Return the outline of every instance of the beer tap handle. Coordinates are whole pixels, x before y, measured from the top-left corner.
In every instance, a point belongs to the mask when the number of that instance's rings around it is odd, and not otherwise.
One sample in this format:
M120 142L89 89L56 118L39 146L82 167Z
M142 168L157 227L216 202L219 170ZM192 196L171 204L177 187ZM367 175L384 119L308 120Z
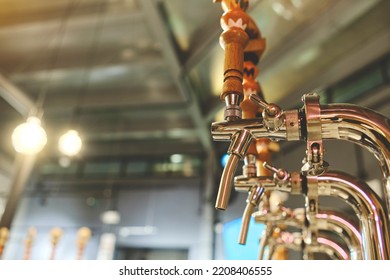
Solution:
M56 249L60 239L62 237L63 233L63 232L62 228L56 227L50 231L51 240L52 248L52 250L50 256L50 260L54 260L55 259Z
M31 256L31 250L34 240L36 236L37 232L36 228L32 227L28 229L28 232L27 237L25 241L25 250L23 259L25 260L29 260Z
M279 169L273 166L272 166L266 162L264 162L263 165L265 168L273 172L274 174L274 179L275 179L277 183L285 182L288 181L289 177L289 173L283 169Z
M265 100L258 95L253 93L251 95L250 93L249 99L254 103L260 107L264 109L266 109L269 105Z
M9 232L8 228L4 227L1 227L0 230L0 259L1 259L5 245L9 237Z
M249 97L250 100L261 108L263 109L262 112L263 122L266 128L271 132L279 130L279 129L282 125L284 121L283 112L280 107L273 103L267 103L266 101L256 94L251 93Z
M92 234L92 231L87 227L82 227L78 230L77 235L78 236L77 243L78 251L76 259L81 260L83 257L84 251L87 244Z

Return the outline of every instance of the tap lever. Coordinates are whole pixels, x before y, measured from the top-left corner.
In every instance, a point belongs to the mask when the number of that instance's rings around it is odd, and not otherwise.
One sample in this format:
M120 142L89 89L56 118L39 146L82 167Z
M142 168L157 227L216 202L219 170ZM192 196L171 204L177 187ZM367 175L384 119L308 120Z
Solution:
M273 103L269 103L265 102L262 98L257 95L252 93L249 97L251 101L258 105L259 107L263 108L263 110L262 114L264 126L269 130L267 131L273 132L278 131L284 122L284 116L283 112L280 107Z
M265 168L273 172L274 172L274 179L277 184L280 185L287 183L290 177L289 173L285 170L283 169L279 169L270 165L266 162L264 162L263 165Z
M258 95L254 93L253 93L249 95L249 99L254 103L260 107L263 107L261 108L265 109L270 105L267 102Z
M276 117L280 115L282 111L280 108L280 107L273 103L267 103L266 101L256 94L252 93L249 97L251 101L258 105L258 106L262 108L266 111L266 115L269 117Z

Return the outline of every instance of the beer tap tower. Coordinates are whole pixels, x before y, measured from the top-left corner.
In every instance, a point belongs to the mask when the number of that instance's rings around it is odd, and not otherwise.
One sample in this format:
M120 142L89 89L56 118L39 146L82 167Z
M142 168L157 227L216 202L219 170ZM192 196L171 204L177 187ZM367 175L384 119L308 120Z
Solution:
M303 94L303 108L285 111L275 104L266 102L261 93L261 88L255 80L258 73L256 66L265 49L265 42L255 23L246 12L249 4L247 0L214 0L221 3L224 12L221 18L222 33L220 37L220 43L225 52L223 84L221 98L225 103L225 121L212 123L211 131L214 141L231 141L228 151L229 159L222 174L215 207L220 210L226 210L233 185L236 191L248 193L247 205L244 211L239 243L245 244L250 218L253 214L256 222L266 223L266 229L261 239L260 250L260 259L264 257L264 248L267 244L270 250L269 258L285 259L287 248L301 251L303 259L315 259L317 253L324 253L335 259L390 259L390 230L389 226L390 184L390 138L389 119L369 109L349 104L337 104L319 105L319 96L315 93ZM366 184L347 174L336 171L329 171L329 165L325 160L324 140L331 139L343 140L357 144L369 150L377 159L381 168L384 198L380 197ZM288 172L270 165L270 148L275 141L306 141L306 152L301 170L297 172ZM321 209L318 200L319 196L331 196L341 198L352 206L359 221L359 225L354 225L340 212ZM303 207L295 209L284 208L282 199L277 200L276 205L272 205L271 194L275 191L304 196L305 200ZM234 177L239 160L244 160L243 175ZM341 235L342 243L334 241L331 233ZM287 226L297 227L300 231L292 233L286 231ZM274 252L281 257L273 257ZM259 110L262 116L256 116Z

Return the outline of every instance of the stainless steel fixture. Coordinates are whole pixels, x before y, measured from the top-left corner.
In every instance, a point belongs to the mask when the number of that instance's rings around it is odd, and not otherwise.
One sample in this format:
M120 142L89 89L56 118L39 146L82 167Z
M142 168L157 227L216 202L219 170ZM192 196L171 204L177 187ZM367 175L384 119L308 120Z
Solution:
M225 121L213 123L211 127L212 138L216 141L231 141L228 152L230 156L222 175L216 205L216 209L227 210L230 194L233 184L236 191L248 193L247 205L243 215L243 222L238 243L245 244L251 215L254 215L256 221L268 225L261 240L260 258L264 258L264 247L268 245L270 259L277 245L296 250L302 250L303 259L314 259L317 252L327 253L331 258L342 259L376 259L385 260L390 259L390 231L389 226L390 192L390 120L383 116L369 109L349 104L338 104L320 105L317 93L309 93L302 96L303 106L299 109L285 111L275 104L267 103L258 93L251 93L249 99L261 110L261 115L250 118L232 117L230 113L225 113ZM266 163L264 166L274 173L273 176L255 176L246 172L240 176L235 176L239 161L245 159L248 164L247 152L252 142L264 138L274 141L306 141L306 149L302 169L298 172L289 173L284 170L273 167ZM383 197L379 197L367 184L345 173L329 170L325 149L326 141L331 139L344 140L363 146L375 156L381 169L383 185ZM230 32L233 38L229 38L229 42L237 42L244 37L242 30L248 32L249 41L257 39L251 36L253 30L259 30L249 24L250 20L245 11L249 2L245 1L223 0L222 5L225 11L221 21L225 31L221 37L223 43L226 38L225 33ZM302 208L288 209L279 206L277 213L261 206L264 193L277 190L294 195L303 195L306 200ZM226 75L232 63L239 73L244 63L243 55L254 50L245 48L247 42L242 41L240 47L225 49L225 68L224 91L220 98L225 97L227 92L236 97L235 93L236 83L230 91ZM342 213L322 210L319 201L319 196L331 196L341 198L352 207L360 223L357 227L347 220ZM285 230L288 225L299 228L300 232L291 233ZM335 233L343 240L341 245L330 236L329 232ZM232 101L226 107L227 112L231 111ZM242 80L237 76L235 82ZM233 105L240 106L238 101ZM273 234L277 228L278 234Z

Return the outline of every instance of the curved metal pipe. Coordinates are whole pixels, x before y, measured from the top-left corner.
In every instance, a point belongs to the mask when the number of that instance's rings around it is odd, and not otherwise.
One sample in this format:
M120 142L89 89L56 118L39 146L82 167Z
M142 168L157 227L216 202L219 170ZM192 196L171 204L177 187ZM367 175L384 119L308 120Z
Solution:
M217 199L215 207L220 210L226 210L228 204L233 183L234 176L236 171L239 160L243 159L253 138L251 134L248 130L242 130L234 134L229 148L228 153L230 155L228 160L226 164L221 177Z
M246 243L249 227L251 216L254 210L255 207L256 206L250 203L247 203L244 212L242 216L242 222L239 235L239 239L238 243L242 245L245 245Z
M316 215L316 222L319 230L324 231L330 231L337 234L346 244L349 250L350 259L355 260L362 260L364 256L363 255L363 245L362 241L361 234L357 228L342 214L334 211L326 210L320 210ZM298 221L302 227L304 222L305 213L300 214L296 215L296 211L294 212L295 223ZM293 221L292 226L294 226Z
M252 214L254 211L255 207L257 207L260 202L264 192L264 189L261 187L253 187L249 193L247 201L247 204L242 217L242 221L239 236L239 244L244 245L246 244L246 241L248 233L250 221Z
M331 239L329 235L321 231L317 239L317 244L308 246L307 251L308 255L312 255L314 253L326 253L329 257L333 259L344 260L349 260L350 258L349 252L345 250ZM301 245L303 241L303 237L301 233L295 233L283 232L281 238L275 239L271 238L269 242L269 246L275 247L277 245L281 245L285 246L290 249L298 251L302 249Z
M322 135L323 139L338 139L350 141L364 147L374 154L378 160L382 171L383 179L383 193L385 198L387 209L390 209L390 124L390 120L384 116L372 110L354 105L342 104L321 105L321 117ZM386 214L390 217L390 213Z
M318 176L319 195L329 195L341 198L351 205L362 222L363 240L364 248L365 246L366 259L385 260L390 259L390 232L386 209L377 195L368 185L347 174L339 172L330 172L323 175Z
M357 228L342 214L327 210L322 210L316 216L316 221L318 224L318 229L322 231L331 231L335 233L346 242L346 244L350 252L350 259L355 260L363 260L363 247L361 235ZM277 217L271 213L264 214L260 213L257 216L255 213L255 222L266 223L272 220L274 224L282 224L295 227L302 227L304 224L305 213L303 208L295 209L293 214L289 216L283 215ZM296 212L301 209L303 213L298 213Z
M215 208L222 210L226 210L230 195L235 172L237 168L240 157L234 154L231 154L227 162L222 174L219 187L219 191L217 197L216 204Z
M361 235L355 226L345 217L339 213L332 211L320 211L316 216L317 221L319 224L319 229L325 230L329 230L338 234L346 243L349 249L350 253L350 259L355 260L363 260L363 247Z
M349 252L346 251L340 246L329 238L322 234L321 233L317 239L317 241L319 245L318 251L327 253L332 259L345 260L350 260Z

